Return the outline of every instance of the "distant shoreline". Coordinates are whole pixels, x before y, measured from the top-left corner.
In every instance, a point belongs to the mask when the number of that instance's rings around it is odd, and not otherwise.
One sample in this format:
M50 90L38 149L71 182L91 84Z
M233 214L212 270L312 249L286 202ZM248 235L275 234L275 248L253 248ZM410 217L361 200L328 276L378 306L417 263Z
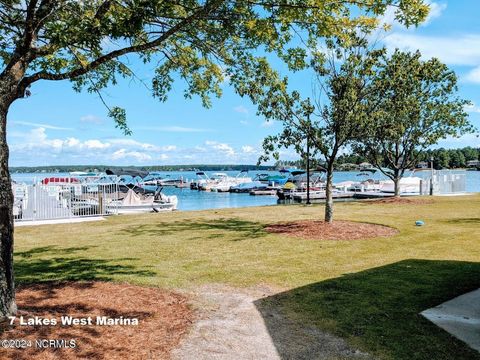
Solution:
M172 165L150 166L117 166L95 165L74 165L52 166L20 167L10 167L9 170L11 174L31 173L36 173L40 174L45 173L67 173L76 171L89 172L104 172L108 169L135 169L147 171L172 172L203 171L243 171L247 170L254 171L275 171L285 167L275 165L267 166L245 165L236 165L220 164L218 165ZM340 167L334 170L338 172L359 171L358 169L348 169ZM442 169L445 170L475 170L471 168L453 168L451 169ZM424 168L415 170L422 171L431 170L428 168Z
M102 172L108 169L137 169L147 171L231 171L254 170L263 170L267 171L276 169L275 165L264 166L250 165L243 165L221 164L217 165L197 164L191 165L160 165L136 166L132 165L126 166L89 165L70 165L48 166L24 166L10 167L9 169L10 173L66 173L75 171L96 172Z

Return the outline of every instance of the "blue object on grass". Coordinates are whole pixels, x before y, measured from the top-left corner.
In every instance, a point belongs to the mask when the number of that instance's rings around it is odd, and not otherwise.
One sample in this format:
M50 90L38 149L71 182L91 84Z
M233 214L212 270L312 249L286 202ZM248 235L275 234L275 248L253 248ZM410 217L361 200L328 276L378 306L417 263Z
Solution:
M416 226L421 226L425 225L424 221L420 220L418 220L415 222Z

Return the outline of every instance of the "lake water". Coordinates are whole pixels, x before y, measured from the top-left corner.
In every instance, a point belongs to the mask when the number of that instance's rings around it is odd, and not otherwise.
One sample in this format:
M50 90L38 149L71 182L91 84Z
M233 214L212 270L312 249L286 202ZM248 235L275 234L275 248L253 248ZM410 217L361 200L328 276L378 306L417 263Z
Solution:
M251 196L247 194L223 193L215 193L186 189L180 189L172 187L164 187L163 192L167 195L177 195L179 202L178 206L179 210L198 210L222 208L229 208L255 206L270 205L277 205L277 196ZM20 173L16 174L12 174L12 178L19 183L32 183L40 180L46 177L53 176L59 177L69 175L64 173L60 173L50 174L46 173L42 174L34 173ZM467 171L462 173L466 173L466 192L480 192L480 171ZM358 181L363 178L357 176L359 172L334 172L334 182L351 181ZM177 179L181 177L186 180L196 179L195 172L161 172L162 177L169 177L173 179ZM249 176L253 178L257 173L265 173L265 171L250 171ZM429 171L415 173L416 176L429 176ZM236 176L239 172L231 171L225 171L229 176ZM381 175L375 175L374 177L381 179ZM210 175L215 172L205 172Z

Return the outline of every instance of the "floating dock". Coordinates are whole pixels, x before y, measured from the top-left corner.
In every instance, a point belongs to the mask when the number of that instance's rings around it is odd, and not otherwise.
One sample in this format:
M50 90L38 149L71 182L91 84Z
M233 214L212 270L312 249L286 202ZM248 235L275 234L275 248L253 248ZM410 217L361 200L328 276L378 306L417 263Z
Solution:
M354 193L352 192L333 192L332 196L334 200L345 199L350 199L354 197ZM326 193L323 191L312 191L309 196L310 200L325 200L326 198ZM293 200L294 200L298 202L302 202L307 200L307 194L306 192L303 192L299 193L294 193L293 196Z
M250 195L255 196L273 196L277 195L277 190L275 189L260 189L256 190L250 191Z

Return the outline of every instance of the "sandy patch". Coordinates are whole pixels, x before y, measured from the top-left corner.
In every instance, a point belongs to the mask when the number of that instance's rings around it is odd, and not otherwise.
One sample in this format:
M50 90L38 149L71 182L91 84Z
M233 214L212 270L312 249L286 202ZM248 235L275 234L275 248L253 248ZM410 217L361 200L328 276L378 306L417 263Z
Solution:
M292 222L268 225L265 229L266 231L272 233L286 235L299 238L304 238L320 240L357 240L378 237L385 237L392 236L398 233L398 230L390 227L374 224L345 221L335 221L332 223L327 223L323 221L298 221Z
M2 349L1 359L43 359L168 359L170 353L190 327L194 317L185 296L164 290L130 285L101 282L67 282L30 285L19 288L17 292L18 316L23 315L25 319L35 316L60 319L63 315L78 317L99 316L137 318L139 322L139 326L123 326L119 325L109 326L19 326L7 326L0 330L0 339L26 339L33 342L37 339L76 339L76 349L67 348L41 350L34 347L23 349Z

